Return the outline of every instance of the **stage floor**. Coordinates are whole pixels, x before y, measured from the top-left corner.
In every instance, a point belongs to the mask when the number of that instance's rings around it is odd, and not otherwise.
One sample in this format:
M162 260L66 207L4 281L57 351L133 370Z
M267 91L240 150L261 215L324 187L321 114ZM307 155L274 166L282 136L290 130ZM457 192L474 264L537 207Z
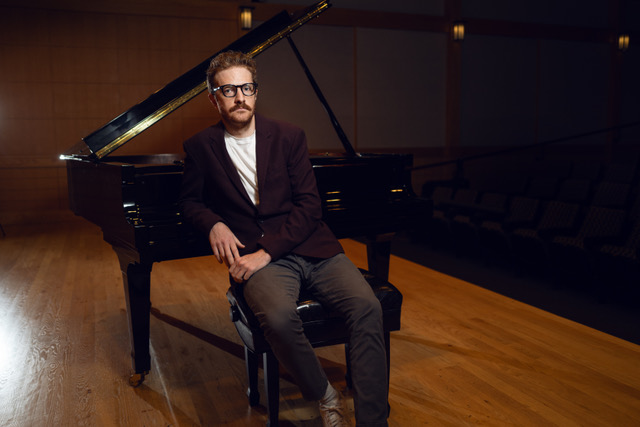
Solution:
M122 280L117 258L98 228L79 218L71 221L40 226L6 227L7 236L0 241L0 426L88 425L93 426L261 426L266 422L265 406L250 408L245 395L246 383L241 342L228 315L226 270L210 256L155 264L152 274L151 374L138 389L128 386L131 363ZM640 346L395 256L391 260L390 280L404 293L402 329L391 334L390 426L428 425L447 426L476 425L501 426L625 426L640 425ZM321 426L316 407L305 401L284 372L281 381L281 426ZM351 408L353 402L344 380L345 367L343 347L337 346L317 350L332 382L344 393ZM342 241L348 256L360 267L366 267L365 246L352 240ZM189 327L177 327L169 319L179 320Z

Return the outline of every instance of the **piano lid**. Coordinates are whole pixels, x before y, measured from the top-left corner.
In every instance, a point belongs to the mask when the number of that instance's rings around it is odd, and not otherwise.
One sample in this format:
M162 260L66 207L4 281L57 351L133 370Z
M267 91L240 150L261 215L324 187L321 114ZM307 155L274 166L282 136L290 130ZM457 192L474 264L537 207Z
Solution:
M245 52L253 58L332 6L329 0L322 0L292 16L284 10L173 81L151 95L146 99L118 116L86 137L59 157L64 160L78 158L89 158L98 160L108 155L206 89L206 71L212 58L222 52L231 50Z

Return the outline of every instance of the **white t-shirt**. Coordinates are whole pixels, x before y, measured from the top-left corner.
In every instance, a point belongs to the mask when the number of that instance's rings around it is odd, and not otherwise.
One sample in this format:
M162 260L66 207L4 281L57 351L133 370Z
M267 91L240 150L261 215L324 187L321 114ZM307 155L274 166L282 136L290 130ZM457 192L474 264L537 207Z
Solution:
M255 131L251 136L244 138L237 138L225 131L225 142L227 150L240 176L243 185L248 194L255 205L259 205L258 192L258 187L256 171L256 140Z

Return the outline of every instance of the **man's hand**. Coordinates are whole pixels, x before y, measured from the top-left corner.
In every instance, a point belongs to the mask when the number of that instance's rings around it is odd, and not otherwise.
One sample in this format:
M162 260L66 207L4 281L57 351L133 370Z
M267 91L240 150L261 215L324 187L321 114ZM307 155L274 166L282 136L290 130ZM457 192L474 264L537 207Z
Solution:
M214 255L220 264L223 262L229 267L238 259L240 258L238 248L244 248L244 245L239 241L231 230L223 222L217 222L211 229L209 235L209 241Z
M271 260L270 254L263 249L260 249L255 252L236 259L234 263L229 267L229 272L232 277L237 283L241 283L247 280L257 271L268 265Z

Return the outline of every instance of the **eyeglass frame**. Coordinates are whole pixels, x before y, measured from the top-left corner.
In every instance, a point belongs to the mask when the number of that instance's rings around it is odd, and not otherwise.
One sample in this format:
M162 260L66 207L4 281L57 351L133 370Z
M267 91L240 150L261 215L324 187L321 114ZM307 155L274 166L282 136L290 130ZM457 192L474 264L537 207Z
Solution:
M213 94L217 91L226 87L233 87L234 91L233 95L227 95L223 92L221 92L222 96L228 98L233 98L237 96L238 88L239 88L244 96L254 96L256 93L258 88L258 84L253 82L244 83L239 85L235 85L231 84L222 85L212 89L211 93ZM245 93L245 91L243 88L247 85L252 85L254 88L253 93L249 94Z

